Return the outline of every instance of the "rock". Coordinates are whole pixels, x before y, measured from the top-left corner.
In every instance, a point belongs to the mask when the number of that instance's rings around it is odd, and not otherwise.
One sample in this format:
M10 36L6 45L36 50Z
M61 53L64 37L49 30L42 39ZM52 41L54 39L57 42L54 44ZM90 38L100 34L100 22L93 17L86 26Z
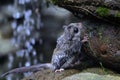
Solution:
M100 75L93 73L81 73L77 74L67 77L61 80L120 80L120 77L116 76L108 75Z
M104 21L116 24L119 24L120 26L119 22L120 24L120 2L117 0L61 0L63 1L59 0L54 0L56 4L57 4L62 7L67 9L73 13L73 14L78 16L79 18L79 14L82 14L86 16L84 17L88 16L92 18L95 18L100 19Z
M25 80L60 80L66 77L67 76L69 76L79 72L79 70L71 69L73 70L66 70L62 72L58 72L56 73L50 70L45 70L39 71L26 78L22 79Z
M29 79L34 80L59 80L64 79L62 80L66 79L64 80L69 80L69 78L71 78L70 80L73 80L73 78L70 77L75 76L74 77L75 80L78 80L76 79L80 77L79 76L77 77L76 75L80 75L82 79L79 80L88 80L88 78L92 78L90 77L95 76L95 80L98 80L99 78L103 80L105 80L102 78L106 77L106 80L109 80L109 76L111 78L115 78L113 79L112 80L116 79L116 75L117 76L120 76L120 74L118 74L112 71L105 68L104 69L102 68L88 68L86 69L82 70L84 71L73 69L66 70L64 71L59 73L55 73L52 71L48 69L49 70L45 70L39 71L33 74L28 77L27 77L22 80L31 80ZM88 75L88 77L86 76L85 78L84 75ZM117 78L118 80L120 79Z
M85 50L87 54L95 58L97 58L95 59L103 63L103 65L105 65L107 67L112 68L118 70L120 70L120 57L119 53L120 49L120 28L119 26L115 26L107 24L104 23L103 25L102 21L100 25L98 22L96 26L95 23L94 24L95 26L94 26L90 24L87 25L87 29L90 39L89 38L89 43L86 48Z
M109 69L102 67L97 68L99 67L93 67L95 68L88 68L83 70L82 73L93 73L101 75L109 75L120 76L120 74L117 73Z

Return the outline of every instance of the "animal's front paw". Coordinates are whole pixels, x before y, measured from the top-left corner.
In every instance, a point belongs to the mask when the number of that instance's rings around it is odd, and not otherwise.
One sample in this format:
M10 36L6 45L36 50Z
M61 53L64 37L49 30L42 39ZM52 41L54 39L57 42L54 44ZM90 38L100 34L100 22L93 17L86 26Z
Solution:
M65 70L62 68L58 69L56 69L55 72L61 72Z
M89 38L87 34L85 34L83 38L82 43L88 42Z

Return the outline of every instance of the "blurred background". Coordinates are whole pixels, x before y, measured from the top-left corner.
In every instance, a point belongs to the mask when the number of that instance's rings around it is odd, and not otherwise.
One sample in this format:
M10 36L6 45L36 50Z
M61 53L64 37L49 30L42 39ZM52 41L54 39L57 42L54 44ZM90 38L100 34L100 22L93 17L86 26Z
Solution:
M68 11L64 9L52 4L51 1L41 0L1 0L0 5L0 75L14 68L25 66L30 66L36 64L48 62L50 62L51 58L51 56L55 47L57 38L58 37L61 35L63 30L62 26L65 25L66 25L72 22L76 22L81 21L76 18ZM12 74L7 76L3 79L1 80L19 80L24 77L29 75L30 73L25 74L13 75Z

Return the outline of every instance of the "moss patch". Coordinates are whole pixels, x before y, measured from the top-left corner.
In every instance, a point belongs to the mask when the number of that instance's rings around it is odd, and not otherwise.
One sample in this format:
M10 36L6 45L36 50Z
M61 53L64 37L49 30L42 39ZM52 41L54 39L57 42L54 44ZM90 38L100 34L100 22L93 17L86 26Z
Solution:
M120 18L120 12L118 12L115 14L115 18L116 17Z
M58 0L51 0L53 4L57 4L58 2Z
M120 77L118 76L108 75L110 74L106 75L101 75L93 73L85 72L86 73L81 73L75 74L71 76L69 76L61 80L120 80Z
M109 9L103 7L99 7L96 9L96 13L101 16L104 17L108 16L109 12Z

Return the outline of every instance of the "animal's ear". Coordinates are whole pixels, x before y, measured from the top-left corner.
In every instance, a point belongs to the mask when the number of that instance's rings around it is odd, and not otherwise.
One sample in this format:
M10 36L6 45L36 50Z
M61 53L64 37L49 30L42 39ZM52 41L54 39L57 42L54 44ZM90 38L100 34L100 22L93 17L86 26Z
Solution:
M64 29L68 26L64 25L63 28Z

